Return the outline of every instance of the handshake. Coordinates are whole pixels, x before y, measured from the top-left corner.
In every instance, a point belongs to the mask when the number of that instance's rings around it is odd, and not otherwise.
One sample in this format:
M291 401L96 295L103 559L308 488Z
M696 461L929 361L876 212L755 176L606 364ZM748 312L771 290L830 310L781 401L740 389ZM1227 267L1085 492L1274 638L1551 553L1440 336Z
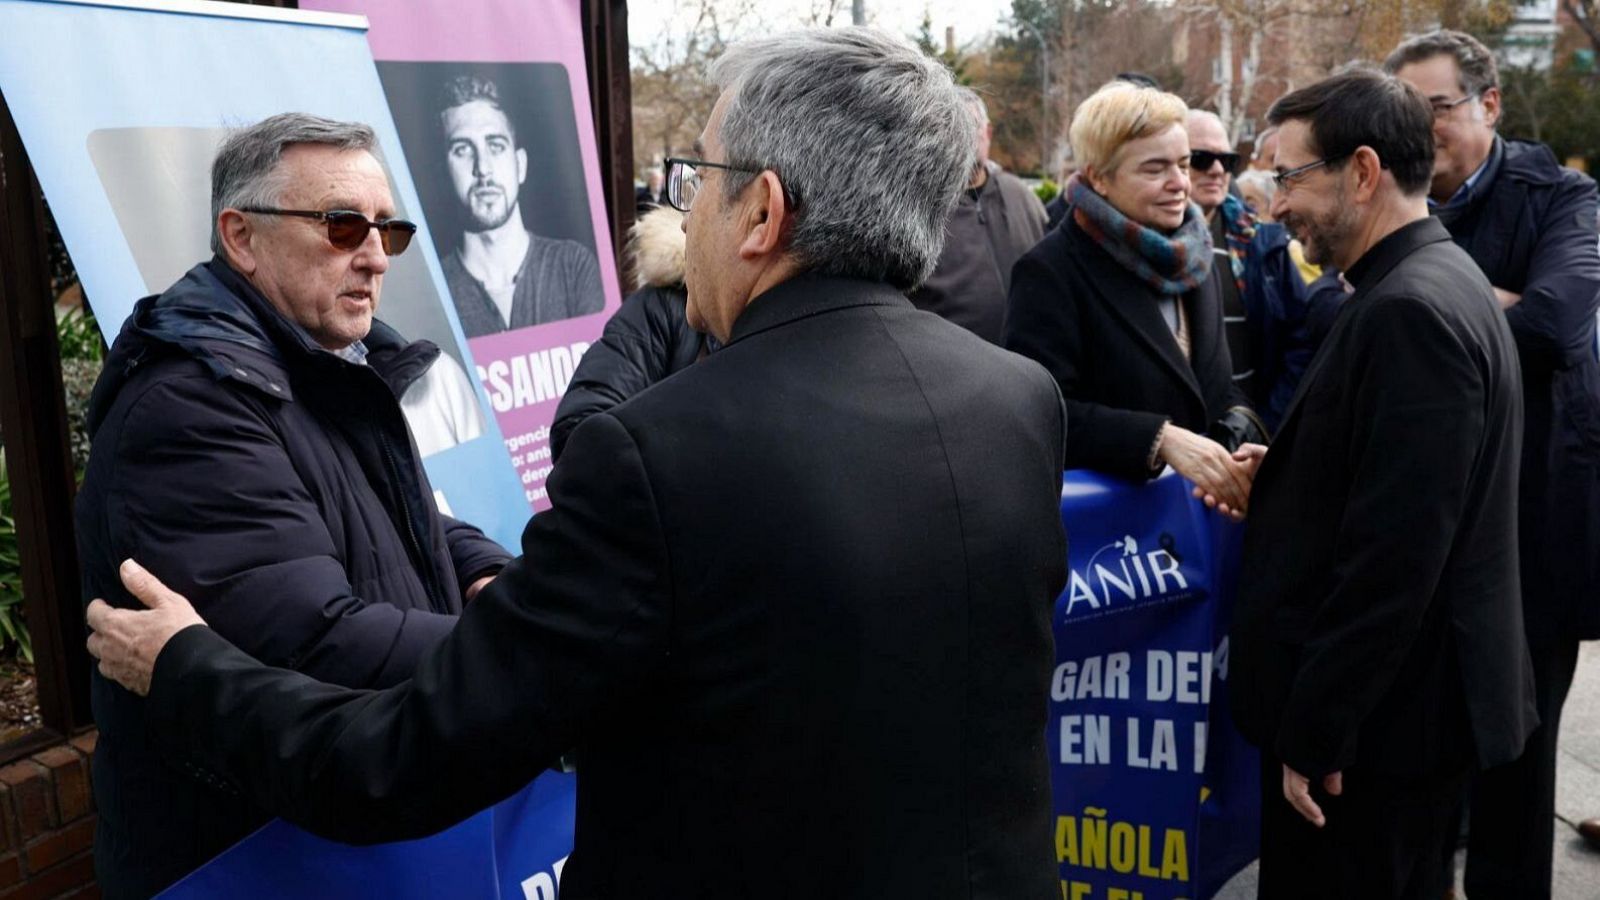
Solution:
M1169 423L1163 426L1157 441L1156 457L1195 484L1194 496L1204 501L1208 507L1237 521L1242 520L1246 514L1254 477L1267 451L1267 446L1247 442L1231 453L1223 446L1210 438Z

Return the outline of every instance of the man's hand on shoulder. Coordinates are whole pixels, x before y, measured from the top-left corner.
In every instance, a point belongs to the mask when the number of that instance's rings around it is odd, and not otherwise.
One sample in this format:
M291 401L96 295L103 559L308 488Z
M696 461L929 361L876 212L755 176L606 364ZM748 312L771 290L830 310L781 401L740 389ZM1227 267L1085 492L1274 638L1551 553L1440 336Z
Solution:
M204 621L184 597L172 591L139 564L130 559L122 563L118 573L127 590L149 608L143 611L116 609L97 597L88 605L86 619L91 631L87 644L89 652L97 661L100 673L140 696L148 696L156 660L168 641L179 632L192 625L205 625Z

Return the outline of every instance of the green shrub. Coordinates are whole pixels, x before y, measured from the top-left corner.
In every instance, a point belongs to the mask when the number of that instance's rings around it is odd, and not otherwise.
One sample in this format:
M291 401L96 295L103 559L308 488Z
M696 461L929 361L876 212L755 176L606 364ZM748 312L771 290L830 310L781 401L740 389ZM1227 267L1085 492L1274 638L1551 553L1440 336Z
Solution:
M1053 180L1047 177L1043 179L1034 189L1035 194L1037 195L1041 203L1047 204L1056 198L1060 193L1060 186Z

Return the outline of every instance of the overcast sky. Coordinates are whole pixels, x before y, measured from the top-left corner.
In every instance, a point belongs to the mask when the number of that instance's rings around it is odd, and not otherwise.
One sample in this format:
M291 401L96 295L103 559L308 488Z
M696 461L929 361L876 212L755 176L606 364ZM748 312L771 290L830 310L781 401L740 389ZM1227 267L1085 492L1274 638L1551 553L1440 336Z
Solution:
M925 11L931 16L935 40L942 44L946 26L955 26L957 46L964 46L998 28L1011 11L1011 0L864 0L869 23L908 37L917 34ZM630 0L628 8L630 45L651 46L670 28L683 29L692 24L701 0ZM720 9L735 9L742 2L748 2L757 12L763 28L773 30L800 25L808 18L813 8L825 9L827 0L715 0ZM835 24L849 24L851 0L838 0L834 17Z

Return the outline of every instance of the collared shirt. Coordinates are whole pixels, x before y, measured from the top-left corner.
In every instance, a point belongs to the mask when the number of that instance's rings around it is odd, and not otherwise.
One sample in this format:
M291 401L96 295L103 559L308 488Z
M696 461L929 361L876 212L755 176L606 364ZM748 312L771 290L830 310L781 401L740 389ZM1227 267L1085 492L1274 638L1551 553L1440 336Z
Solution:
M348 362L358 365L365 365L368 351L364 344L360 339L345 347L331 352Z
M1467 205L1473 199L1474 189L1486 172L1493 168L1503 154L1500 139L1496 136L1489 154L1482 163L1451 196L1445 203L1440 204L1430 196L1427 200L1430 209L1451 209Z

